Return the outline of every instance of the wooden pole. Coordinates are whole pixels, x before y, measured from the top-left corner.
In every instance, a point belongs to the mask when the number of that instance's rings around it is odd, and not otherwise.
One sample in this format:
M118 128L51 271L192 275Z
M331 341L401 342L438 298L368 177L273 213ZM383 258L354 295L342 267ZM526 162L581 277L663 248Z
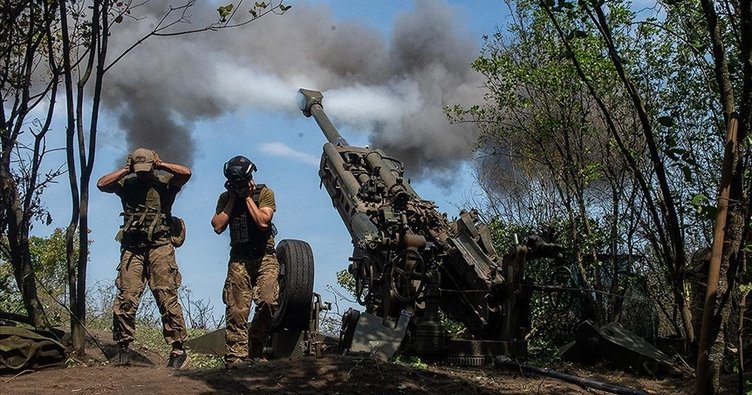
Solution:
M728 130L723 162L719 195L717 206L717 212L708 275L698 353L695 382L695 394L705 394L710 387L709 359L710 346L715 339L710 339L710 331L716 300L721 262L725 237L725 231L734 161L737 149L737 135L738 123L735 112L729 118Z

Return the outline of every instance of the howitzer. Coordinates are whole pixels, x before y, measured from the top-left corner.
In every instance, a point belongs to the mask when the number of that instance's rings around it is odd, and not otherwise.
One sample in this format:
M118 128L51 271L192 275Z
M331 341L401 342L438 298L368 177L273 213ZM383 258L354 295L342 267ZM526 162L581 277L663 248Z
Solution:
M522 355L526 353L525 337L529 329L529 293L521 287L522 275L527 254L532 253L534 248L519 244L511 245L508 253L500 257L493 246L490 232L475 210L461 212L458 219L449 221L433 202L421 198L405 178L403 164L379 149L352 146L340 135L323 110L321 92L300 89L299 106L305 115L314 118L328 141L324 144L319 173L322 183L350 234L354 248L348 270L354 277L356 298L368 314L380 318L383 324L398 327L400 318L409 320L399 341L402 352L425 356L452 356L467 357L474 361L482 354ZM480 346L450 339L442 323L439 311L454 321L463 323L466 328L466 337L478 341L486 351L477 352ZM354 315L355 322L347 322L351 314L346 314L342 325L351 331L343 339L351 339L358 317Z

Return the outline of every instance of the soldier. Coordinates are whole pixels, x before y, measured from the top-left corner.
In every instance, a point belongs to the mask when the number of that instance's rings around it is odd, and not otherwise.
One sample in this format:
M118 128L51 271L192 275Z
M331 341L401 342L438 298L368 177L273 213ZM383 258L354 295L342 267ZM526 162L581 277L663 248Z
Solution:
M113 305L113 337L119 346L121 364L128 364L128 346L134 338L136 312L147 281L157 303L161 316L164 338L172 347L167 367L181 369L188 363L188 355L182 346L187 334L181 306L177 294L182 278L175 259L175 250L170 238L171 211L176 195L191 176L191 170L187 167L162 161L154 150L139 148L129 155L126 166L103 176L97 181L97 187L103 192L118 194L122 202L124 222L117 237L121 244L121 254L116 281L117 295ZM154 170L161 170L167 173L156 174Z
M214 215L211 222L215 232L221 235L229 225L230 231L230 256L228 272L223 291L223 300L226 305L226 348L225 363L228 368L236 367L246 359L264 360L263 348L270 331L272 318L277 306L279 264L276 257L274 237L276 231L271 221L276 208L273 190L262 184L255 184L252 174L257 168L247 157L235 156L224 165L224 174L227 180L225 186L227 190L220 194ZM252 300L255 304L255 313L250 326L250 349L248 342L249 332L246 326Z

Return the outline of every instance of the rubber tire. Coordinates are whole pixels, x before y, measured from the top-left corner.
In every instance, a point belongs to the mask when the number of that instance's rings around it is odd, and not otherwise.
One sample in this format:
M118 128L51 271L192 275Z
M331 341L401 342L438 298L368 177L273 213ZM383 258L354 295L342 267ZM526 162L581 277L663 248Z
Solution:
M309 329L312 302L313 298L314 270L314 261L311 247L306 241L286 239L279 242L276 249L277 257L280 266L279 273L279 291L278 308L272 320L272 328L276 330L299 330L303 331Z

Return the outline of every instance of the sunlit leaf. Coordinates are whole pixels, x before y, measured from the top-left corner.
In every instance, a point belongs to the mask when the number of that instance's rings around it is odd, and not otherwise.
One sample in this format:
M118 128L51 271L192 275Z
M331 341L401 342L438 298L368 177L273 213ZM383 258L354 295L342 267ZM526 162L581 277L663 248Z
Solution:
M231 2L230 4L223 6L218 7L217 9L219 16L223 19L229 16L233 10L234 6Z
M709 198L705 195L701 193L694 195L691 201L692 206L699 206L705 204L709 201Z

